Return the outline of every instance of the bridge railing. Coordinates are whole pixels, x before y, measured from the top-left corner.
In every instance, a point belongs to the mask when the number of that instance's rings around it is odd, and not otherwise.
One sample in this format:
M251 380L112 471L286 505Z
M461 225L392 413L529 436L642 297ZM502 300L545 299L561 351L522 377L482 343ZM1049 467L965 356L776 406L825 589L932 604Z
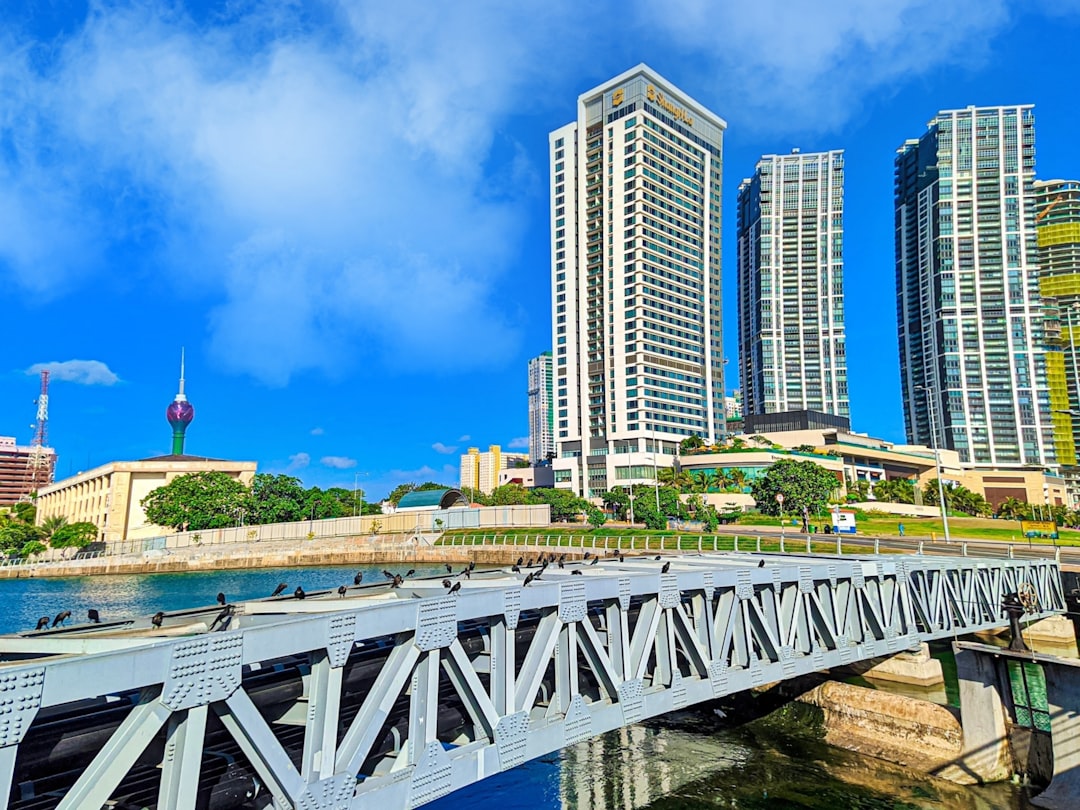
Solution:
M685 555L656 562L651 557L551 566L526 584L525 575L479 574L451 593L436 579L352 590L366 598L321 597L250 602L215 617L228 629L207 633L193 630L218 611L162 617L161 629L122 634L110 629L0 639L6 723L0 725L0 795L12 796L10 808L33 807L37 784L53 793L58 810L103 806L111 798L133 807L154 804L163 810L190 810L225 778L215 763L229 762L234 781L246 773L253 790L268 791L276 808L409 808L534 758L620 726L762 684L913 648L919 643L1000 626L1000 602L1007 593L1022 592L1035 598L1034 618L1064 610L1058 566L1046 560L949 559L923 556L820 558ZM139 633L187 632L184 637L139 637ZM93 735L79 723L96 723ZM92 741L75 751L77 739Z

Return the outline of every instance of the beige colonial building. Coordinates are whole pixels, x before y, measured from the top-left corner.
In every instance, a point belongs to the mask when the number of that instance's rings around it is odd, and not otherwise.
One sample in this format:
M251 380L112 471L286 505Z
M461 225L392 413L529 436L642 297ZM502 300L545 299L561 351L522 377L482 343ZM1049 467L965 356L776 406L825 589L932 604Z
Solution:
M113 462L40 488L37 501L37 520L38 524L53 516L64 516L70 522L87 521L97 526L100 532L99 539L107 542L154 537L171 533L173 529L158 526L147 521L140 502L150 492L169 483L178 476L201 472L225 472L250 487L256 471L256 462L235 462L188 455L168 455L136 461Z

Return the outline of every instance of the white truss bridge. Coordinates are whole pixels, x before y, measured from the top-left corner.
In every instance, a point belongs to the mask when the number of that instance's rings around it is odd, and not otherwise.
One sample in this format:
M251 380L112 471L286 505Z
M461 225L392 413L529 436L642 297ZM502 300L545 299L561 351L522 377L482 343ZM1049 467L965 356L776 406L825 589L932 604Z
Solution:
M1035 597L1034 618L1064 612L1065 604L1056 561L905 556L764 555L740 553L625 558L550 565L539 580L522 584L530 570L476 572L451 594L438 579L407 580L397 589L386 584L237 604L220 617L218 607L170 614L155 628L149 618L0 638L0 793L18 810L155 807L163 810L238 807L322 810L409 809L550 752L627 724L771 682L915 648L919 643L1001 626L1001 597L1015 591Z

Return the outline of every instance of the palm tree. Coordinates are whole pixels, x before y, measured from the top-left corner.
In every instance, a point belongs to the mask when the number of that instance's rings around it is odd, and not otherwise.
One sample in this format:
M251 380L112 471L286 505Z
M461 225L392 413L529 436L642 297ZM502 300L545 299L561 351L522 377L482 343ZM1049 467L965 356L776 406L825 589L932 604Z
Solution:
M747 484L747 474L743 469L733 468L728 471L727 476L732 486L736 488L739 492L744 491Z
M57 530L67 525L68 521L66 517L61 515L56 515L45 519L41 526L43 534L43 538L47 543L53 536Z

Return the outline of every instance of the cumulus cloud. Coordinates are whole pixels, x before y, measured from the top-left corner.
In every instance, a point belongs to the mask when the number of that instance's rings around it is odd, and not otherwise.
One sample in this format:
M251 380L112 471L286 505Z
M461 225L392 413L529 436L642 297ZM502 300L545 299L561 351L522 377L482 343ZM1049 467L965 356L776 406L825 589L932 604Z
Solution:
M508 443L508 449L528 449L530 444L530 440L528 436L518 437L511 439Z
M347 469L355 467L358 460L343 456L325 456L320 459L320 463L325 466L336 469Z
M104 362L93 360L77 360L57 361L35 364L25 371L27 375L37 375L44 370L50 371L50 379L85 385L99 385L110 386L115 384L121 380Z
M311 455L305 452L299 452L288 457L289 463L287 470L292 471L303 469L309 466L311 462Z
M457 451L458 447L455 445L449 446L441 442L436 442L431 445L432 449L441 454L452 454Z

